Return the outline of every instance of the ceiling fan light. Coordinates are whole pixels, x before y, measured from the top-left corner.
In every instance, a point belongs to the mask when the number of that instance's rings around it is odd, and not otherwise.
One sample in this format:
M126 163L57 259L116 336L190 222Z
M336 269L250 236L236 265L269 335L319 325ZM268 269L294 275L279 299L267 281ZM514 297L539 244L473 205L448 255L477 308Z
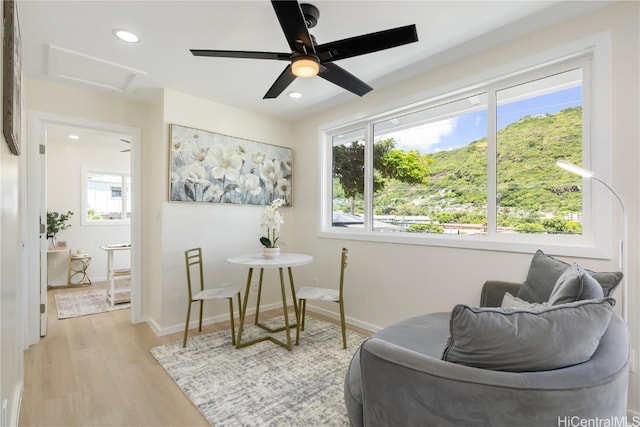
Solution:
M303 55L293 59L291 66L292 68L292 72L295 76L305 78L312 77L317 75L319 71L319 61L312 56Z

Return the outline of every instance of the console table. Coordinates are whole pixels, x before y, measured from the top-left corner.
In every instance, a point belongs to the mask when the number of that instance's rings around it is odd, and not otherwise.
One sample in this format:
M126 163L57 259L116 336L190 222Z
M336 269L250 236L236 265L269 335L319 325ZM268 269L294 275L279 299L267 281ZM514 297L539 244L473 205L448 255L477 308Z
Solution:
M297 327L300 321L296 320L296 325L290 325L288 315L283 268L287 268L288 272L290 287L293 300L296 319L299 318L292 272L292 267L304 265L311 263L314 258L309 255L293 253L281 253L277 258L264 258L262 254L257 253L228 258L227 262L248 267L248 273L244 296L239 328L236 345L236 348L245 347L262 341L269 340L291 351L292 347L290 331L291 327ZM261 289L264 269L275 269L276 267L279 272L281 292L285 326L276 329L272 329L258 322ZM255 324L270 333L285 331L287 339L285 343L269 335L258 338L254 340L242 343L242 336L246 312L251 285L251 281L254 268L260 268L259 284L255 318Z

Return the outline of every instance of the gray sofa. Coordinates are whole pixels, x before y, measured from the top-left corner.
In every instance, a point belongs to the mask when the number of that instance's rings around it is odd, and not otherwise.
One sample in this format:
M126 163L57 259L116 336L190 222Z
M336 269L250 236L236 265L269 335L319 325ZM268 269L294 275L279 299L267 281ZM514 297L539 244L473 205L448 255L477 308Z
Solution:
M570 425L578 419L625 417L627 404L629 343L627 327L619 316L613 313L592 357L586 362L558 369L529 372L510 372L477 368L442 360L443 352L449 341L451 313L433 313L410 318L383 329L367 340L355 354L348 369L344 386L345 401L351 426L547 426ZM512 283L490 281L485 283L481 296L481 307L499 307L506 291L517 296L521 285Z

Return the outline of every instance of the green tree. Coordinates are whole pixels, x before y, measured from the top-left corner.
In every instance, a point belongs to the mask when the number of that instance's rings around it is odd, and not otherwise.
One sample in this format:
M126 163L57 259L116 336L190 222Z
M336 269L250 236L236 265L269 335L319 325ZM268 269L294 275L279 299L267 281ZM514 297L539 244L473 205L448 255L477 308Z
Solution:
M444 227L434 224L411 224L406 227L405 231L410 232L423 232L440 234L444 233Z
M516 227L516 231L520 233L542 233L545 231L543 225L538 223L522 223Z
M390 138L374 142L373 159L374 172L373 186L374 193L378 193L385 188L389 180L397 180L404 183L413 184L424 184L428 178L430 160L428 156L422 155L416 151L407 152L396 149L394 140ZM350 199L351 207L351 213L354 213L354 204L357 197L364 195L364 185L365 181L364 172L364 144L358 141L354 141L349 144L334 146L333 151L333 175L338 181L346 197Z
M364 144L354 141L350 144L340 145L333 147L333 175L338 181L346 197L350 200L351 207L350 211L354 214L354 200L358 194L363 194L364 190Z

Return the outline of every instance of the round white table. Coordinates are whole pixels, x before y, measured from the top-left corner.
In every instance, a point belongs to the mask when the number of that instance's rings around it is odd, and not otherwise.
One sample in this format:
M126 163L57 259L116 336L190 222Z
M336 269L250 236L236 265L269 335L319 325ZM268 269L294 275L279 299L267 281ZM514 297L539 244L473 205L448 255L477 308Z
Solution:
M313 261L313 257L305 254L291 253L281 253L280 256L273 258L264 258L260 252L254 254L242 255L233 257L226 259L229 263L249 267L242 309L240 316L240 322L236 347L237 348L245 347L262 341L269 340L291 351L292 347L291 341L290 328L299 326L299 315L296 300L295 289L291 267L307 265ZM280 328L272 329L262 324L258 321L263 274L265 268L277 268L279 272L285 325ZM260 268L260 273L258 287L258 292L254 324L270 333L286 331L287 342L285 343L269 335L258 338L254 340L242 343L242 335L244 326L246 311L251 285L251 281L254 268ZM296 317L296 325L290 325L289 322L283 271L283 268L287 268Z

